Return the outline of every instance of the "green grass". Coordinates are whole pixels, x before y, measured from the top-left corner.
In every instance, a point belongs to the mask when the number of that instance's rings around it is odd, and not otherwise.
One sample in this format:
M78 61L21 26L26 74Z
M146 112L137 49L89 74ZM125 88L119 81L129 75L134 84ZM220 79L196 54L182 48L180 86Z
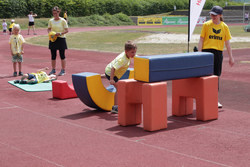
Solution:
M118 53L123 50L125 41L130 40L135 40L141 37L152 34L152 32L159 32L178 33L182 33L187 34L187 27L178 27L156 28L146 28L142 27L138 29L119 30L101 31L86 32L74 33L69 33L67 36L67 43L69 48L85 50L101 51ZM165 54L172 53L176 53L187 52L187 43L177 44L144 44L138 43L138 49L137 53L140 55ZM48 36L43 36L27 39L27 42L30 43L39 45L48 46ZM237 36L241 37L245 36L249 36L250 33L245 33L242 26L230 26L230 29L232 36ZM239 43L231 43L232 48L245 48L249 47L249 43L245 42ZM200 34L201 26L197 26L194 32L196 34ZM190 52L194 46L197 46L197 43L190 43Z
M36 28L46 28L48 25L49 18L38 18L40 19L35 19L35 24ZM29 22L28 17L26 18L17 18L13 19L15 20L15 23L19 24L21 28L22 29L26 29L28 28L28 24ZM6 21L8 25L9 26L12 19L6 19Z
M97 51L113 52L117 53L121 52L124 48L124 42L130 40L134 40L140 37L150 34L151 33L137 32L133 32L135 33L130 32L118 31L97 31L93 32L89 32L73 33L67 35L67 43L69 48L74 49L88 50ZM141 55L161 54L166 53L170 53L183 52L187 51L187 44L137 44L138 48L138 49L137 53ZM43 36L39 37L36 37L25 40L29 43L35 44L37 45L48 46L48 36ZM191 45L192 48L195 45Z
M129 25L134 25L133 21L130 18L130 17L122 13L116 13L118 14L110 15L111 14L97 15L98 14L82 17L69 17L68 23L70 27L74 27L93 26L110 26ZM35 18L35 24L36 28L45 28L48 26L48 22L50 18ZM22 30L23 29L27 29L28 27L28 17L24 17L26 18L15 18L15 23L19 24ZM9 19L6 19L6 21L8 25L9 26L12 19L13 18Z

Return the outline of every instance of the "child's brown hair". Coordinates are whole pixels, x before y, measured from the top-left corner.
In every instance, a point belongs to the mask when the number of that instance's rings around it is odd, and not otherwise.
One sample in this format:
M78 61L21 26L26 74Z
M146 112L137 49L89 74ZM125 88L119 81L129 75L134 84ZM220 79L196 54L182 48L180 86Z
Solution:
M137 49L137 48L136 44L131 41L127 41L125 44L125 50L128 51L132 50L133 49Z
M52 9L52 13L54 11L60 12L61 10L58 6L54 6Z

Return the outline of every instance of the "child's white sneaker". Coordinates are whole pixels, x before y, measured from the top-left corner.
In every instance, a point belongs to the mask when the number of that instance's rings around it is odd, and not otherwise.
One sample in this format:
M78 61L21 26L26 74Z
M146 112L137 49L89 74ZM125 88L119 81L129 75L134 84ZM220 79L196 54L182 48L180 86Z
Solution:
M218 104L218 108L222 108L223 106L219 101Z

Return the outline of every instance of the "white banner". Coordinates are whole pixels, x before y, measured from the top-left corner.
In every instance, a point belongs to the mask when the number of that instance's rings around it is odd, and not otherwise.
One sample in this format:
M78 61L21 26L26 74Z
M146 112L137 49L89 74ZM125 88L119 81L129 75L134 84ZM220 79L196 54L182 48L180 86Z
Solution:
M197 20L197 25L201 25L206 22L206 17L199 17L198 22Z
M204 5L206 0L190 0L190 22L189 27L190 25L189 30L189 38L190 40L192 35L198 20Z

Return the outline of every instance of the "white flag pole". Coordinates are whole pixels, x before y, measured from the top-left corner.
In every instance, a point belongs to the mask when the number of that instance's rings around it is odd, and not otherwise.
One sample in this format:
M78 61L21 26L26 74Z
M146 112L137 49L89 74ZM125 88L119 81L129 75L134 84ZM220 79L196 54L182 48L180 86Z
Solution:
M206 0L189 0L189 10L188 27L188 53L189 51L189 45L190 39L192 35L196 25L199 18L204 5Z
M188 52L189 54L189 50L190 38L190 14L191 8L190 10L191 6L191 0L189 0L189 4L188 17Z

